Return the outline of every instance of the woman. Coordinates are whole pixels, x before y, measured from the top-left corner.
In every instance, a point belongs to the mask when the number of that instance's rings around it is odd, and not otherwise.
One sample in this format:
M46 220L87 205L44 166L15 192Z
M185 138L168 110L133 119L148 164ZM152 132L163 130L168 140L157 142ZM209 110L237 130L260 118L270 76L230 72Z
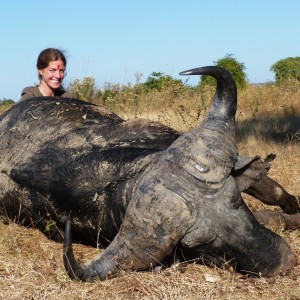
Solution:
M37 86L32 86L24 88L22 92L20 101L34 97L49 96L68 97L72 97L71 93L64 90L62 86L62 82L65 76L65 74L67 63L65 56L62 51L54 48L47 48L40 53L37 60L37 67L39 76L40 84Z

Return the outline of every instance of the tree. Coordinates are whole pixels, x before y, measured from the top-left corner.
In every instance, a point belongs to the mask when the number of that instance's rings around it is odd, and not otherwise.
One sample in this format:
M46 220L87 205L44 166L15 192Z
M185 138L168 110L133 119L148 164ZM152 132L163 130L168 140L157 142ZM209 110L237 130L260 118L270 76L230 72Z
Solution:
M215 65L227 69L232 75L236 83L237 87L237 88L242 89L246 87L247 83L246 75L244 71L245 70L245 66L243 63L239 62L234 58L233 54L227 54L225 57L218 60L214 62ZM216 86L216 81L213 77L209 76L203 75L200 79L199 87L201 88L208 85L211 86Z
M272 71L275 73L275 77L276 83L280 83L287 80L294 79L300 81L300 57L287 57L289 58L282 59L278 61L274 64L271 66L270 71Z
M152 72L144 84L143 84L147 92L148 91L153 89L162 90L164 87L172 85L183 85L182 81L179 79L175 79L169 75L164 75L164 73L160 72Z

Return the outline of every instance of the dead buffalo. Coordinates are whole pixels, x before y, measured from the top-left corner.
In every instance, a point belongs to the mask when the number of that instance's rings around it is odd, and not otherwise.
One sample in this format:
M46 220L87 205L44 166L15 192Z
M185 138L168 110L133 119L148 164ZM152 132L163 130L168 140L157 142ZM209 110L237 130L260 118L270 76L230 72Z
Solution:
M177 248L185 259L201 258L201 260L219 265L228 260L238 271L269 276L288 271L296 265L296 259L287 242L278 235L259 224L241 197L241 191L248 191L263 201L279 205L287 211L297 209L297 202L292 195L283 194L273 203L267 198L280 189L284 193L284 189L265 175L270 164L257 158L239 157L235 139L235 117L237 101L236 86L230 74L224 69L217 67L204 67L188 71L182 74L210 75L217 79L217 89L209 112L202 124L191 132L182 135L170 128L155 122L143 120L125 121L116 115L100 107L76 99L36 98L21 102L4 114L0 120L0 216L35 226L56 240L62 239L62 228L66 225L64 248L64 263L69 277L83 280L104 279L121 269L145 270L160 263ZM98 257L83 266L75 261L72 248L69 213L72 219L74 239L86 243L110 244ZM264 184L269 185L269 192L264 188Z

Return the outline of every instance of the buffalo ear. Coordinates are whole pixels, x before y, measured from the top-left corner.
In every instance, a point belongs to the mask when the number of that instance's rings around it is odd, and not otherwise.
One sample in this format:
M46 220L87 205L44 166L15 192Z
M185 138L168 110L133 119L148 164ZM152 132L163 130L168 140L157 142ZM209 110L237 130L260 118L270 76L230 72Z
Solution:
M271 165L268 161L264 161L259 157L250 158L244 157L239 156L237 162L234 167L231 174L236 180L238 187L241 192L244 191L250 187L263 176L265 176L268 172L271 166Z

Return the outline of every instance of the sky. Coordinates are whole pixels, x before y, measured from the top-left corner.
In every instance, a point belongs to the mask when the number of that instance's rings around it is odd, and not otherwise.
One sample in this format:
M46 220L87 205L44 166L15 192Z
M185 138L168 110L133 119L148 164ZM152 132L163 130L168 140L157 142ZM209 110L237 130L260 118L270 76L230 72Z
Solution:
M274 80L274 73L270 71L270 67L279 60L284 58L300 56L300 0L294 0L131 0L54 0L50 1L30 0L6 0L0 2L0 53L1 61L0 100L5 99L19 100L22 88L38 84L36 61L39 54L45 48L52 47L64 50L68 61L65 85L76 79L81 80L86 77L93 77L96 81L98 88L103 88L105 83L136 84L136 74L143 74L140 81L144 82L152 72L159 72L184 80L188 78L178 75L180 71L208 65L214 65L216 61L229 54L245 65L248 82L261 83ZM187 79L189 84L194 85L199 81L199 76Z

